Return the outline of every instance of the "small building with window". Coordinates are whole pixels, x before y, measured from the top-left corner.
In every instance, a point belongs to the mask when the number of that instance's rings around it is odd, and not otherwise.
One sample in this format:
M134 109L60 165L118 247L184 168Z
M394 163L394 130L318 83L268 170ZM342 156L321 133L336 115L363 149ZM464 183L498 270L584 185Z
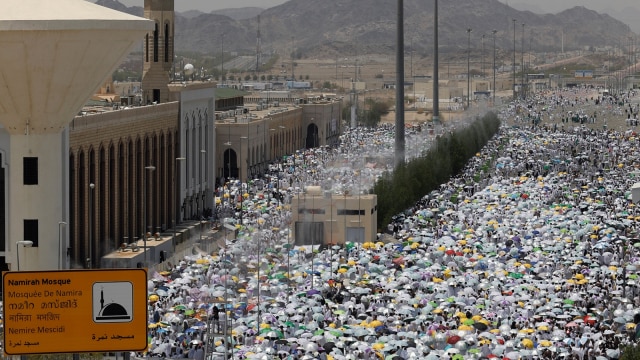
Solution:
M363 243L376 241L377 229L377 196L373 194L336 194L329 191L323 191L320 186L307 186L303 192L293 197L291 203L293 231L293 237L292 242L297 246L340 244L347 242Z

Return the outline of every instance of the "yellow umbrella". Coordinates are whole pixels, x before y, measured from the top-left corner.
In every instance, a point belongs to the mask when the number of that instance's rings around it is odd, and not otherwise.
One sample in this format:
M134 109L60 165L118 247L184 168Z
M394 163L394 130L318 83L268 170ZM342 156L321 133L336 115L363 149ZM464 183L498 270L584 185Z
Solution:
M546 347L550 347L554 344L551 341L547 340L540 340L538 344L540 345L538 346Z
M381 326L384 324L379 320L374 320L370 322L368 326L372 328L379 327L377 326Z
M377 350L382 350L385 346L385 344L381 343L376 343L372 345L372 349Z
M437 308L433 310L432 313L437 314L439 314L443 312L444 311L440 308Z
M159 296L155 294L151 294L149 297L149 301L154 302L155 302L159 300Z
M158 324L156 323L150 323L152 324L148 324L148 328L153 329L158 327Z
M461 325L458 329L459 330L468 331L472 331L475 329L471 326L467 325Z
M489 332L495 334L499 334L500 332L500 330L498 329L493 329L489 330Z
M522 344L525 348L530 349L534 348L533 347L533 341L530 339L526 338L522 340Z
M549 330L548 326L544 325L542 325L538 327L538 330L541 331L547 331Z
M632 323L627 323L626 326L627 329L632 329L636 327L636 324Z

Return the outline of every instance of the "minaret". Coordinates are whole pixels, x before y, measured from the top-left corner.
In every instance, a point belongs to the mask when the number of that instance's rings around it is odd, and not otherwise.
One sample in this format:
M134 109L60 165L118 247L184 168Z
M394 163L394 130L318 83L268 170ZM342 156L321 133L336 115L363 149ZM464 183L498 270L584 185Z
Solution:
M169 101L169 94L168 85L170 81L174 60L174 37L175 31L174 0L144 0L144 17L155 22L155 28L146 34L143 40L143 73L142 84L143 96L142 101L146 104L154 102L160 103Z

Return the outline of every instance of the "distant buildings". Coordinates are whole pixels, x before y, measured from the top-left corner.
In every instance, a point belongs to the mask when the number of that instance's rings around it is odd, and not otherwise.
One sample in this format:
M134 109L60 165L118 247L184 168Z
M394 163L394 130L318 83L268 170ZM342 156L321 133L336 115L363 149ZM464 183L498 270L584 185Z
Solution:
M104 112L77 116L69 126L69 184L70 188L69 259L72 267L87 267L87 257L96 265L102 256L119 248L122 243L130 243L156 233L167 235L176 224L191 219L207 218L212 212L214 191L217 185L229 178L247 180L264 173L271 162L298 149L337 144L341 130L340 120L342 100L321 98L300 99L274 92L272 98L253 97L244 92L228 88L217 89L214 82L170 82L174 57L173 0L145 0L145 16L156 23L154 29L145 36L143 50L144 73L142 83L142 102L148 106L129 108L106 108Z

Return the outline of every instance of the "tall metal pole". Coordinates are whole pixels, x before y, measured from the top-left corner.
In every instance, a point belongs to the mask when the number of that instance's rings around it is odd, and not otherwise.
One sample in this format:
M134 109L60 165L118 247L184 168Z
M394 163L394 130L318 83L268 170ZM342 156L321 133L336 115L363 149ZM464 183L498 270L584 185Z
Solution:
M512 64L513 80L513 89L512 87L513 93L513 97L515 100L516 83L516 79L515 66L516 62L515 58L516 54L516 45L515 41L516 27L516 19L512 19L513 25L513 60Z
M484 43L486 34L482 34L481 37L482 52L481 69L482 78L484 79L485 77L485 47Z
M521 96L524 100L525 96L525 76L524 55L524 35L525 23L522 23L522 28L521 49Z
M439 121L439 56L438 49L439 45L438 36L438 0L435 0L434 11L434 54L433 77L433 122L435 126ZM414 85L415 87L415 80Z
M93 253L93 218L94 214L93 207L93 191L95 187L95 183L90 183L89 186L90 190L89 191L89 255L87 259L87 268L92 269Z
M178 169L178 162L187 159L184 157L176 157L174 164L174 172L173 176L174 184L174 192L175 190L174 199L175 203L174 210L175 211L174 216L173 240L173 244L174 252L176 247L177 239L177 232L178 216L180 207L179 203L180 201L179 178L178 179L179 174Z
M244 193L242 188L242 184L245 183L248 185L248 180L247 178L248 166L245 170L245 179L243 182L242 175L242 164L243 160L242 149L242 142L243 138L248 140L248 136L241 136L240 139L240 147L239 151L240 155L240 161L239 159L240 167L238 177L240 181L241 185L240 190L241 190L240 199L240 218L239 218L241 227L243 224L243 203ZM246 152L248 154L244 155L248 157L248 155L249 151L248 148Z
M225 80L224 75L224 39L225 33L222 33L221 38L221 75L220 79L223 85L225 83L224 80Z
M493 34L493 103L495 107L496 84L496 36L497 30L494 29L492 32Z
M147 256L147 216L146 208L147 194L146 195L147 189L147 184L146 186L147 178L147 171L144 171L143 176L143 201L142 205L143 209L143 232L144 254L144 266L146 267L148 266L147 261L148 261ZM143 169L150 171L154 171L156 169L155 166L147 166Z
M199 167L198 172L200 175L200 186L202 194L201 201L197 202L199 206L198 213L199 228L200 232L199 237L200 244L202 247L202 232L203 234L202 225L203 227L202 221L204 210L204 198L205 190L203 176L202 177L203 170L202 155L207 153L205 149L201 149L199 155Z
M471 84L470 63L470 35L473 29L469 28L467 30L468 37L467 60L467 108L470 109L471 89Z
M397 0L397 38L396 61L396 113L395 136L395 167L405 162L405 125L404 102L404 25L403 4L403 0Z
M66 266L66 256L64 250L63 252L62 243L62 227L63 225L67 226L67 222L63 221L59 221L58 224L58 258L59 256L58 263L58 269L63 269L62 264L62 259L64 256L65 260L65 268Z

